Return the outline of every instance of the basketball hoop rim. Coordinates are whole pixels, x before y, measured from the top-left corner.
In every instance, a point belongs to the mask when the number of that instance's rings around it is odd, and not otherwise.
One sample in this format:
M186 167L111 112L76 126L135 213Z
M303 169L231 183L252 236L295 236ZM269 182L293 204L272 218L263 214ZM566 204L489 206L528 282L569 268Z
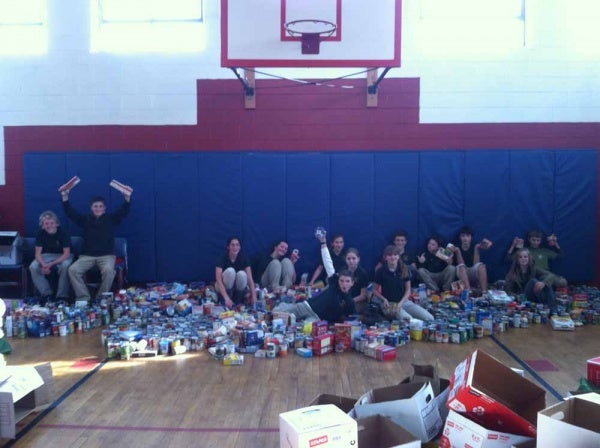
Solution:
M296 20L285 23L284 27L289 35L293 37L301 36L307 34L318 34L326 37L330 37L337 29L337 25L332 22L326 20L316 19L299 19L301 20ZM291 28L289 28L300 23L318 23L326 25L330 28L322 31L312 32L306 32L296 31Z

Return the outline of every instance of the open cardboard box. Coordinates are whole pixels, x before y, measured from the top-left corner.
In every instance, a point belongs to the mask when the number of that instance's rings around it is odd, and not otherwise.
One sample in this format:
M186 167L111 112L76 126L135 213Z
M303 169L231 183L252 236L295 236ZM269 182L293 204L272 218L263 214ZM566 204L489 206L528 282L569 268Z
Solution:
M477 423L450 409L439 444L440 448L460 447L481 448L511 448L515 446L521 447L522 443L530 443L535 440L530 437L516 435L487 429Z
M411 383L419 383L430 382L434 395L434 400L437 404L442 420L443 422L445 420L448 414L448 410L446 403L450 388L449 389L450 382L449 380L438 376L438 370L435 365L425 364L412 364L413 370L413 374L401 381L400 384Z
M351 412L356 402L356 398L351 398L339 396L331 394L320 394L312 400L309 404L309 406L329 404L333 404L347 414Z
M589 393L572 397L564 401L551 406L538 413L538 425L537 446L545 448L561 448L565 447L574 448L600 447L600 394L594 393Z
M22 255L20 248L21 242L18 231L0 231L0 265L12 265L21 263Z
M536 437L537 413L545 408L545 391L534 383L518 374L491 356L480 350L476 350L467 358L457 366L451 379L450 389L447 406L454 411L465 414L470 419L478 423L487 429L532 437Z
M363 418L358 420L358 447L373 448L421 448L421 443L420 439L413 435L405 429L392 421L388 418L380 415L374 415L372 416Z
M423 442L428 442L438 435L443 427L443 423L431 384L419 382L415 383L409 383L373 389L361 396L354 406L352 414L359 419L378 414L389 418L395 423L403 427L419 438Z
M348 447L357 445L357 422L333 404L311 406L279 414L280 448L311 448L319 446L336 447Z
M6 367L2 370L9 375L8 379L0 385L0 437L9 438L14 438L16 434L16 424L32 412L50 404L52 397L53 378L50 362L35 367L25 366L12 366Z

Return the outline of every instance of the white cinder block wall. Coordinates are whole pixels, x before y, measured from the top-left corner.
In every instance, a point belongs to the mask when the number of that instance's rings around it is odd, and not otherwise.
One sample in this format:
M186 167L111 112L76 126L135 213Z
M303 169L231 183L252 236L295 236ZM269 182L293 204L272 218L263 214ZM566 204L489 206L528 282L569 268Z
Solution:
M600 21L600 3L595 0L526 0L525 45L501 51L492 48L474 51L452 45L450 37L434 33L424 34L421 29L419 0L403 0L402 67L389 71L388 77L417 77L421 78L420 119L423 123L564 122L600 122L600 34L596 30ZM192 124L196 122L196 79L233 78L231 71L220 67L220 1L204 0L204 7L207 47L203 53L127 55L89 54L89 0L48 0L49 54L38 56L0 56L0 127L21 125ZM357 70L313 69L268 69L269 73L298 78L337 77ZM4 138L0 142L0 185L4 184Z

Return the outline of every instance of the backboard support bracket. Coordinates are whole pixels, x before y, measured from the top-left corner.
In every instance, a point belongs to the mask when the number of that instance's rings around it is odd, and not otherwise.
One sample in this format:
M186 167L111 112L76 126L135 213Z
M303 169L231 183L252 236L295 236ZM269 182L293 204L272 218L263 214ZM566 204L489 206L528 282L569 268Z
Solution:
M231 69L238 79L242 84L244 93L244 103L246 109L255 109L256 107L255 77L255 73L253 69L244 68L244 72L243 76L240 75L235 67L231 67Z
M378 69L367 70L367 107L378 107L378 87L380 83L384 78L391 68L392 67L386 67L382 73L378 77Z

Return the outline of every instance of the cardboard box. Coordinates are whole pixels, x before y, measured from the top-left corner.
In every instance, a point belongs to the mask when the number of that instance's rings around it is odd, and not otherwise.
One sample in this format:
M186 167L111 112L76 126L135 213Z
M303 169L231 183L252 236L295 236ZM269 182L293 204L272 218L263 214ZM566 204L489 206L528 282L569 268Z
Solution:
M359 398L354 407L353 414L357 419L379 414L389 418L394 422L405 428L424 442L432 440L443 429L443 422L437 404L434 400L434 394L430 383L409 383L375 389L371 390Z
M496 431L489 430L464 416L456 412L451 410L447 418L439 444L439 448L451 448L458 447L463 448L467 447L472 448L511 448L516 444L533 441L533 438Z
M338 345L341 345L345 351L350 350L352 343L352 337L351 333L352 329L351 325L346 323L334 323L335 345L337 350Z
M438 370L435 366L427 364L423 365L416 364L412 364L413 370L413 374L409 377L405 378L400 384L413 383L423 383L428 382L430 383L435 396L434 401L438 407L443 422L446 418L449 411L446 405L446 403L449 393L450 380L443 378L439 378L438 374Z
M3 368L3 372L9 375L5 382L0 385L0 437L9 438L14 438L16 434L16 424L40 405L36 401L35 390L43 386L44 382L37 370L33 367L25 366L12 366ZM39 396L40 400L45 397Z
M545 408L545 390L513 371L491 356L480 350L476 350L466 359L457 366L451 379L447 405L451 409L460 413L466 414L468 418L478 423L487 429L532 437L536 436L537 413Z
M333 404L325 405L311 406L284 413L279 414L280 448L284 448L343 447L357 447L357 422Z
M329 333L316 336L313 337L312 346L313 354L317 356L322 356L332 352L333 350L333 333Z
M12 265L21 263L22 256L20 248L21 242L18 231L0 231L0 265Z
M575 331L575 326L574 321L568 316L551 316L551 325L553 330L566 331Z
M600 447L600 394L589 393L576 396L547 408L538 413L538 427L537 446L545 448L561 448L565 447L574 448Z
M320 394L312 400L309 404L309 406L329 404L333 404L339 408L345 413L347 414L352 411L353 407L356 402L356 398L351 398L345 397L329 394Z
M600 357L592 358L587 361L587 380L595 386L600 387Z
M312 323L312 336L314 337L326 334L328 331L329 326L327 321L321 320L323 321L316 321Z
M413 435L405 429L392 421L388 418L380 415L376 415L360 419L357 422L358 428L358 447L377 448L421 448L421 443L420 439Z
M43 385L34 390L35 403L36 409L49 405L54 399L54 381L52 368L50 361L34 367L37 372L41 377L43 381Z
M376 349L376 356L375 356L378 361L386 361L395 360L396 358L396 348L394 347L383 345L379 345Z

